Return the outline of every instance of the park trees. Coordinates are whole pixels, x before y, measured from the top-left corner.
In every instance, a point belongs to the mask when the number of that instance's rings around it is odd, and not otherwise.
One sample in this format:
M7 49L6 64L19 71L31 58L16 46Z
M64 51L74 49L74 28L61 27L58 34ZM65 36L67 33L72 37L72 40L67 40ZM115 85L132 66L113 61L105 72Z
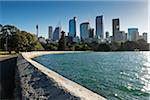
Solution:
M41 44L39 42L35 35L32 34L25 31L21 31L14 26L6 25L4 26L3 26L0 36L1 36L0 39L3 43L1 45L5 45L6 38L7 39L9 40L7 40L8 44L7 42L7 47L9 51L14 51L18 53L20 50L21 52L26 51L41 50L43 50L43 48ZM6 32L6 30L9 30L10 33L9 34L7 33ZM7 34L7 38L6 36L6 34ZM0 48L3 49L5 48ZM4 46L0 46L2 47Z

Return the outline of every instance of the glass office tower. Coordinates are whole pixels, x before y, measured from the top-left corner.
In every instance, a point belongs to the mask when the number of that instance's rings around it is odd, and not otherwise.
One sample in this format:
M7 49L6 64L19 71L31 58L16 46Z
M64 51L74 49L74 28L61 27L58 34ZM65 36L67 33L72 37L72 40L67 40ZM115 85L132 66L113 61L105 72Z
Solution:
M103 19L103 15L101 16L97 16L96 19L96 37L102 39L104 38L104 28Z
M84 40L89 38L89 22L84 22L86 23L81 23L80 26L80 34L81 40L83 40L84 42Z
M48 26L48 39L52 40L52 34L53 30L52 26Z
M53 41L58 41L60 39L61 35L61 27L56 27L53 34Z
M74 38L72 37L76 37L76 17L74 17L74 18L69 20L69 32L68 36Z
M114 34L120 31L120 22L118 17L117 19L113 19L112 22L112 27L113 37L116 35ZM114 40L115 40L115 39L114 38Z
M131 41L137 41L139 39L139 35L138 28L128 28L128 40Z

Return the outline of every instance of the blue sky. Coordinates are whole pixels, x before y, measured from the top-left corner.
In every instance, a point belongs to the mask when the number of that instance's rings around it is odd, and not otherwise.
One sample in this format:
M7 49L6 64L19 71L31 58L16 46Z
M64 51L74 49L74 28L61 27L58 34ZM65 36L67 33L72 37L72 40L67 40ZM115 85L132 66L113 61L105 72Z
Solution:
M69 27L69 19L76 15L77 19L77 26L78 30L77 31L79 35L79 24L83 22L89 21L91 27L95 28L95 20L96 16L100 15L104 15L104 32L109 31L111 35L112 31L112 19L114 18L118 18L120 19L121 29L127 32L127 28L135 27L139 28L139 33L148 32L148 0L142 0L144 1L138 0L137 1L133 0L129 1L125 0L121 1L117 0L110 0L102 1L104 0L96 1L84 1L86 0L80 1L13 1L9 0L11 1L1 1L0 4L0 23L4 25L9 24L14 25L23 30L25 30L32 33L35 33L35 25L38 24L39 26L39 35L46 37L47 37L48 31L48 26L52 26L55 27L59 24L61 23L62 29L66 32L68 33Z

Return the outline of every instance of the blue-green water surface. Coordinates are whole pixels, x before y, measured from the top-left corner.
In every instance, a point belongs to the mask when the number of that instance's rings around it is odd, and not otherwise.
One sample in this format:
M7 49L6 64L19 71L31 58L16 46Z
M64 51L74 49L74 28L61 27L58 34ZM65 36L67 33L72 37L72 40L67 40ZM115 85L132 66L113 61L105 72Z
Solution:
M150 52L82 52L80 53L73 53L57 54L53 54L45 55L34 58L33 59L38 62L50 69L60 74L73 81L78 83L83 86L103 96L109 100L150 100Z

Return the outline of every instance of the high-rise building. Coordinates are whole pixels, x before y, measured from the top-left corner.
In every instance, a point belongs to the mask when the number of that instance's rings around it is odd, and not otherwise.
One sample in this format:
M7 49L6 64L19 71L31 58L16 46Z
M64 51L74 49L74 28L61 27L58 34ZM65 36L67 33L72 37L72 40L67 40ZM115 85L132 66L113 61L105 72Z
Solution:
M90 28L89 31L89 38L94 38L94 28Z
M61 35L61 27L56 27L53 33L53 41L58 41L60 39Z
M114 38L115 40L113 41L120 42L125 42L126 40L126 35L125 31L119 31L114 34Z
M138 28L128 28L128 40L131 41L137 41L139 39L139 35Z
M104 38L104 26L103 19L103 15L101 16L97 16L96 19L96 37L102 39Z
M53 31L52 26L49 26L48 29L48 39L52 40L52 35Z
M73 38L76 37L76 17L74 17L74 18L69 20L69 32L68 36Z
M144 32L143 34L143 38L147 43L147 40L148 36L146 32Z
M117 33L119 30L120 32L120 22L118 17L117 19L113 19L112 22L112 27L113 37L115 41L115 36L114 38L116 32Z
M80 26L80 34L81 40L83 40L84 42L84 40L89 38L89 22L84 22L86 23L81 23Z

